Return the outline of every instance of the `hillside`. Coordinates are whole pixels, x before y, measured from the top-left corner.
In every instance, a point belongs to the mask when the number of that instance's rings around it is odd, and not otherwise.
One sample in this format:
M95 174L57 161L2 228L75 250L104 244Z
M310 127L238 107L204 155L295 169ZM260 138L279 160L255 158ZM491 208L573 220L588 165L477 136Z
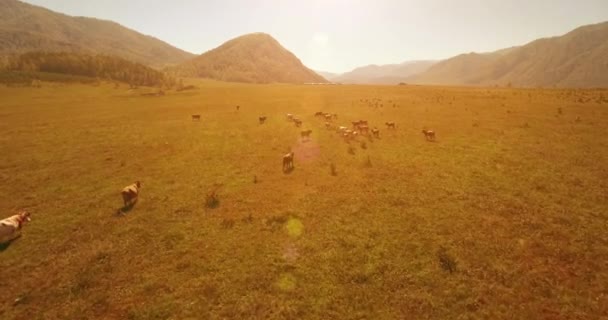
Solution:
M17 54L33 51L63 51L113 55L136 62L155 67L162 67L179 63L195 56L174 47L158 39L138 33L113 22L83 17L73 17L48 10L44 8L28 4L15 0L0 0L0 55Z
M410 81L422 84L492 85L505 85L510 84L523 87L538 86L581 87L608 87L608 22L599 24L591 25L578 28L563 36L536 40L523 46L500 50L495 52L482 54L476 53L463 54L438 63L425 72L411 78Z
M222 45L178 66L170 71L182 76L209 78L224 81L254 83L291 83L328 82L324 78L306 67L302 63L295 55L284 48L270 35L262 33L253 33L230 40Z
M425 71L437 62L433 61L408 61L400 64L374 65L370 65L357 68L349 72L333 77L331 81L350 84L394 84L403 81L411 76Z

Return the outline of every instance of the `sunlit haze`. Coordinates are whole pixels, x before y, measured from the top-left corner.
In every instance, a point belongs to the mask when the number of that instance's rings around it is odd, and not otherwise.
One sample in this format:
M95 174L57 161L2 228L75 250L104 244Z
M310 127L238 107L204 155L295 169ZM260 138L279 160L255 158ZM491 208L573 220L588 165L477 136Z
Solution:
M202 53L234 37L250 32L265 32L270 34L300 58L308 66L314 69L341 72L369 63L382 64L424 59L442 59L458 54L473 51L483 52L521 44L542 37L559 35L579 26L608 20L608 0L536 0L532 1L472 0L457 1L437 0L388 0L368 1L324 0L302 1L266 0L256 1L242 0L208 1L185 0L177 1L144 0L120 1L27 0L27 2L71 15L95 17L115 21L143 33L154 36L182 49L195 53Z

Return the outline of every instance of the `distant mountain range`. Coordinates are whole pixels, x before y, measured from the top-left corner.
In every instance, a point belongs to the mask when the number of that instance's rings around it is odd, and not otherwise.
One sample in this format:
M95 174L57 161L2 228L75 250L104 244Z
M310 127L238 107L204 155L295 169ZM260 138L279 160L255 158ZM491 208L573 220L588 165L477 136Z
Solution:
M253 33L230 40L222 45L176 67L171 69L171 72L181 76L209 78L225 81L240 82L263 83L323 83L328 81L324 78L306 67L302 63L295 55L281 46L279 42L269 35L264 33Z
M399 82L404 81L413 75L423 72L436 63L436 61L410 61L399 64L375 65L370 65L357 68L349 72L341 74L336 74L326 73L326 78L333 82L348 84L395 84Z
M580 27L560 37L540 39L519 47L515 47L484 54L472 53L460 55L437 63L427 70L410 78L409 82L421 84L480 85L511 85L521 87L547 86L568 87L608 87L608 22Z
M402 82L419 84L472 85L509 85L521 87L549 86L568 87L608 87L608 22L580 27L562 36L537 40L527 44L488 53L471 53L459 55L442 61L411 61L398 64L364 66L343 74L312 71L268 34L260 33L249 34L230 40L219 47L200 55L195 55L174 47L158 39L138 33L113 22L81 17L72 17L15 0L0 0L0 67L7 61L6 56L32 52L68 52L92 55L99 54L118 57L166 71L177 76L200 77L228 81L260 83L290 83L323 82L327 79L333 82L359 84L396 84Z
M62 52L75 52L79 53L112 55L150 66L160 67L177 64L193 57L194 55L174 47L158 39L144 35L113 22L81 17L73 17L48 10L44 8L28 4L15 0L0 0L0 55L17 54L33 51Z

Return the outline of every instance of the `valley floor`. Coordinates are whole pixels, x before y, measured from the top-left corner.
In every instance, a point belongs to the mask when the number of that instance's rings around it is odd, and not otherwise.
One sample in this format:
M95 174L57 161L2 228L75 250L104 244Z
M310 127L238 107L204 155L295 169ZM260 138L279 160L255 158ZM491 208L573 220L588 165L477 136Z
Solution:
M525 319L599 319L608 316L608 138L608 91L400 86L321 86L247 85L206 82L197 84L199 89L151 97L125 87L45 84L40 88L0 88L0 210L2 218L23 207L32 213L32 221L24 227L22 238L0 248L0 319ZM381 139L360 138L348 144L313 115L317 110L339 114L335 125L348 125L363 118L381 130ZM139 203L125 215L115 214L122 205L120 190L137 179L143 181ZM287 175L281 171L282 156L290 150L295 151L295 170ZM206 208L205 197L217 186L219 207ZM285 119L285 113L297 114L304 122L301 130ZM437 142L425 142L422 128L436 130ZM302 129L312 129L311 140L303 141L299 135ZM378 108L361 101L382 98ZM386 121L396 121L397 130L386 130ZM201 114L201 122L191 121L192 114ZM261 115L269 117L264 125L257 123Z

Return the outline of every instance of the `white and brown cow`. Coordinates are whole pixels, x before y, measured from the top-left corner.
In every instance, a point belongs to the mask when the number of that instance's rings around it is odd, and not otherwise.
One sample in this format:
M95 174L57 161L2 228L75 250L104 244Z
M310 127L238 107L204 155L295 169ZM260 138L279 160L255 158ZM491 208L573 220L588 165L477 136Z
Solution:
M136 181L136 182L130 185L125 187L121 192L124 204L124 207L127 208L132 206L137 202L141 187L141 183L140 181Z
M372 135L376 138L380 138L380 132L378 128L376 127L375 127L370 131L372 131Z
M18 214L2 220L0 222L0 244L9 242L17 238L21 235L21 229L25 222L30 222L30 213L26 211L20 211Z
M283 156L283 171L286 172L292 170L294 167L294 152L292 151Z

